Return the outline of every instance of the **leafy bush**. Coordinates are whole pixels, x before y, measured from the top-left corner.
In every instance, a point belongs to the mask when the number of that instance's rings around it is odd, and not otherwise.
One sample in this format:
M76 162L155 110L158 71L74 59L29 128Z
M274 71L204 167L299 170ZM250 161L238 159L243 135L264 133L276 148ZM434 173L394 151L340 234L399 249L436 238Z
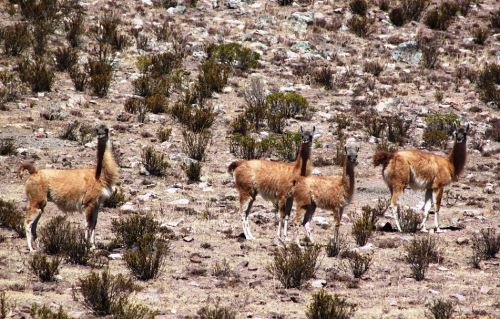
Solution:
M45 252L52 255L63 254L65 251L65 246L68 241L68 239L71 229L71 224L67 220L66 216L55 216L47 222L45 226L40 229L40 242L42 245Z
M312 295L312 302L308 306L306 312L306 318L311 319L347 319L352 318L352 316L355 311L356 306L348 302L343 298L337 295L331 296L326 290L322 289Z
M149 147L144 148L142 152L142 164L148 172L152 175L157 176L161 176L165 175L166 171L170 166L163 153L155 151L152 146L147 146Z
M374 20L373 18L366 17L362 16L354 15L347 21L347 25L350 31L360 37L366 37L371 34L374 30L373 28Z
M452 2L448 2L444 1L439 6L432 9L428 11L424 18L424 23L430 28L435 30L439 30L446 31L452 20L458 11L458 7L456 3Z
M75 48L81 45L81 35L85 32L84 21L84 15L80 13L77 13L70 18L69 21L65 22L66 38L71 47Z
M364 246L368 241L372 234L374 230L377 217L376 215L372 213L370 209L365 206L362 209L362 214L354 221L352 229L352 233L355 239L356 243L360 246Z
M36 92L51 91L55 76L53 71L51 67L41 58L36 58L33 62L26 58L24 58L19 62L17 67L21 81L28 83L30 85L32 92Z
M59 71L63 71L71 69L78 61L78 51L75 49L71 47L62 47L64 48L59 48L54 52L56 63L56 69Z
M500 88L498 87L500 84L500 64L491 63L489 64L485 64L482 68L478 73L476 83L480 96L481 100L487 103L492 103L499 108L500 104Z
M184 164L182 167L187 177L190 182L199 182L200 180L201 175L202 163L199 161L190 161L189 164Z
M306 247L305 249L301 249L297 244L292 244L288 245L285 245L276 249L274 255L274 259L272 263L268 268L268 271L280 281L285 288L299 288L306 281L313 277L317 270L317 261L321 248L322 247L316 245Z
M407 209L399 211L400 224L401 226L402 232L407 233L416 233L418 229L418 226L422 223L422 219L419 213L410 208L411 209Z
M135 289L132 279L126 278L121 274L114 276L105 270L100 274L92 271L88 276L79 279L81 289L80 291L84 299L84 304L91 309L97 316L103 316L111 314L114 306L120 302L124 302L129 294Z
M475 255L479 256L482 259L488 259L495 258L495 255L499 252L500 248L500 234L497 236L495 229L491 228L483 229L478 234L474 234L472 238L472 247Z
M112 78L113 72L111 64L104 59L96 58L90 58L87 64L87 74L89 79L88 83L90 86L94 94L95 94L99 97L103 97L106 96L109 89Z
M270 94L265 97L265 102L267 109L271 112L281 113L285 118L294 118L300 116L305 117L310 110L309 102L301 95L295 92L275 92Z
M371 256L367 255L364 256L355 251L351 251L346 254L347 261L354 278L361 278L363 274L365 274L367 270L368 271L372 258Z
M206 150L210 144L211 140L211 133L207 131L199 133L189 132L191 131L183 131L183 137L184 141L183 148L184 152L191 158L198 161L202 161L205 160L205 156Z
M156 233L159 229L159 223L150 215L143 215L135 214L129 217L112 220L112 231L116 236L116 242L130 249L139 244L141 239L146 238L144 237L154 238Z
M368 2L367 4L366 0L351 0L349 3L349 7L352 13L364 16L367 14L368 8Z
M35 319L69 319L73 318L69 316L64 310L62 306L59 306L59 308L57 312L52 311L50 308L44 305L42 307L36 306L38 305L33 305L31 309L31 316Z
M30 262L30 267L34 273L38 276L41 281L46 282L51 281L55 281L55 277L58 273L58 268L61 261L61 257L53 257L52 260L48 260L47 256L42 253L38 252L33 256Z
M69 74L73 82L75 90L80 91L84 91L85 87L87 83L87 73L86 73L75 67L75 68L70 69Z
M416 280L419 281L423 280L425 277L425 273L430 263L439 261L440 256L437 247L437 243L434 237L428 236L421 236L419 237L415 236L404 248L406 253L405 260L410 266L413 275Z
M433 301L432 303L427 306L427 308L431 315L427 314L428 319L451 319L454 312L454 306L453 302L449 301L444 301L440 299Z
M259 63L260 55L248 48L243 47L241 44L232 42L231 43L227 43L216 45L213 44L208 46L206 50L209 59L214 59L231 67L240 71L245 72L249 70L257 67Z
M31 42L31 37L26 23L19 22L13 25L5 26L0 32L0 39L4 41L4 51L6 55L13 56L17 56L21 54L24 50L28 48Z
M141 280L148 280L157 277L164 264L165 258L169 250L168 244L149 236L144 236L140 238L137 247L136 247L127 251L123 257L129 268L136 277Z
M3 156L13 155L17 155L17 152L16 147L12 138L6 138L0 140L0 155Z
M13 230L22 238L25 237L24 218L24 214L16 207L15 203L11 201L7 201L0 199L0 225L5 228Z
M202 319L236 319L236 312L232 310L229 308L222 306L220 306L218 302L216 304L212 306L213 305L208 304L204 306L197 311L197 318Z
M335 238L330 238L325 248L326 253L328 257L335 257L340 255L343 251L347 249L348 245L347 241L345 237L339 235L337 239L335 241Z
M448 136L452 129L455 124L458 120L458 116L453 113L435 113L427 116L424 120L427 126L425 128L423 136L424 144L428 146L444 146L448 140Z

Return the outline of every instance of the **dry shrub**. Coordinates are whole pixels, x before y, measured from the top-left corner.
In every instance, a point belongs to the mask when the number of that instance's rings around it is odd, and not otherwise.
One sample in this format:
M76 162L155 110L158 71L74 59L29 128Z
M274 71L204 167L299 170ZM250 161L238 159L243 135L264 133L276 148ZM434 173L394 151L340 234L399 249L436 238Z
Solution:
M374 30L374 19L368 17L355 15L347 21L347 25L350 31L360 37L368 37Z
M118 207L125 202L125 195L121 187L116 187L114 191L111 196L104 201L103 206L109 208L116 208Z
M128 99L127 99L124 105L124 110L129 113L136 114L140 113L143 108L144 110L144 99L143 99L139 97L132 97Z
M164 154L160 152L154 150L153 146L149 146L144 148L142 152L141 159L142 164L149 173L154 176L164 176L166 173L166 171L170 166Z
M54 255L61 254L65 253L65 246L68 241L69 236L71 229L71 224L67 220L66 216L55 216L47 222L45 226L40 229L40 242L43 247L43 250L48 254ZM34 233L34 237L36 237Z
M164 113L168 110L168 102L167 98L163 95L159 94L153 94L155 95L148 96L145 100L145 105L148 111L155 114Z
M204 306L197 311L197 317L195 318L204 319L236 319L236 312L227 307L221 306L218 301L215 305L212 305L208 304ZM286 1L292 1L290 0L283 0Z
M246 103L244 116L251 125L252 123L255 130L260 129L261 125L264 121L267 112L266 97L265 90L263 82L260 78L252 78L250 84L245 88L244 93L245 104Z
M368 8L368 3L365 1L367 0L351 0L349 3L349 7L351 12L358 15L364 16L367 14Z
M489 36L489 29L485 27L481 26L477 26L472 29L472 34L474 43L481 45L485 45L484 44Z
M123 49L128 45L128 38L118 32L118 28L121 22L120 18L116 14L112 13L106 13L98 20L98 26L96 29L96 34L98 42L107 44L111 46L115 50L121 51Z
M415 236L409 243L404 246L406 254L405 258L406 262L410 265L410 268L414 277L417 281L422 281L425 277L425 273L428 267L431 262L438 262L440 258L440 255L438 251L437 242L435 238L431 236Z
M403 114L399 114L388 117L386 121L388 130L387 138L389 142L396 143L401 146L409 139L409 132L411 125L412 121L408 119L408 117Z
M169 140L170 136L171 136L172 130L170 127L161 127L157 130L156 135L160 142L162 142L162 143L168 140Z
M199 161L194 160L189 162L189 164L183 164L182 167L187 177L190 182L199 182L200 180L202 168L202 163Z
M407 233L416 233L418 229L418 226L421 224L422 220L421 215L417 212L410 208L408 209L398 211L402 232Z
M169 250L168 244L149 235L140 237L136 247L127 251L124 256L124 259L128 267L136 277L141 280L149 280L157 277L162 269L165 261L165 258Z
M452 301L446 301L439 299L434 301L431 304L427 305L427 309L430 313L431 314L427 313L426 317L430 319L451 319L454 312L454 305Z
M55 277L58 273L58 268L61 262L61 258L56 256L49 260L45 254L38 252L32 257L30 263L30 267L34 273L38 276L39 279L43 282L55 281Z
M15 144L12 138L3 138L5 139L0 139L0 156L6 156L13 155L17 155L17 152Z
M227 84L229 76L230 67L224 64L213 59L208 59L201 63L199 67L199 71L196 88L199 94L202 99L207 98L211 98L213 92L220 93Z
M75 48L81 45L81 35L85 32L84 19L84 14L78 13L72 16L71 16L69 20L65 22L66 38L71 47Z
M341 297L337 295L332 296L324 289L322 289L312 295L312 302L308 306L306 312L306 319L347 319L352 318L356 308L354 304L349 303L346 299Z
M54 54L56 63L56 69L59 71L63 71L71 69L78 61L78 51L75 49L71 47L63 47L57 49Z
M212 275L216 277L229 277L231 274L231 268L227 260L224 258L221 262L217 261L214 265L212 269Z
M500 29L500 10L496 10L495 12L490 12L490 22L491 28L496 29Z
M360 216L354 221L352 229L352 233L358 246L365 246L372 234L375 229L375 225L377 217L371 210L369 206L362 207L362 212Z
M268 267L268 271L279 280L286 289L291 288L300 288L304 282L312 278L316 273L318 265L318 258L321 248L321 247L317 245L309 246L302 250L298 245L294 243L277 248L274 253L274 260Z
M0 199L0 225L5 228L13 230L22 238L25 237L24 218L24 214L18 209L13 201L7 201Z
M31 36L27 24L22 22L20 22L13 25L5 26L0 32L0 40L3 40L4 44L4 51L6 55L13 56L17 56L21 54L24 50L28 48L31 42Z
M364 72L370 73L377 77L379 76L384 69L384 65L379 61L368 61L363 64L363 68Z
M83 72L83 71L76 67L75 67L71 69L70 68L69 75L73 82L75 90L80 91L84 91L85 87L87 83L87 73Z
M438 60L439 54L439 46L441 39L437 37L432 38L428 38L418 33L417 40L418 46L422 53L422 58L421 62L424 67L429 69L433 69L436 65Z
M406 21L405 13L403 9L404 8L398 7L394 8L389 12L389 18L390 20L394 25L399 27L404 25Z
M184 152L192 159L199 161L205 160L205 154L207 149L210 144L212 136L210 132L206 131L198 133L192 132L186 130L182 132L184 141L183 148Z
M114 219L112 222L112 231L116 236L116 242L124 246L129 249L139 245L141 238L154 238L157 231L159 231L159 223L154 219L152 215L143 215L135 214L126 218Z
M18 62L17 67L21 81L28 83L30 85L32 92L37 93L35 92L51 91L51 90L55 77L54 73L50 65L41 58L37 58L33 61L27 58L25 58Z
M401 7L403 10L406 22L407 21L418 21L420 18L423 12L428 6L430 2L430 0L401 0Z
M391 0L379 0L378 3L379 9L383 11L389 11L391 4Z
M22 87L18 78L14 72L4 71L0 71L0 110L9 110L5 104L7 102L15 101L19 97L22 92Z
M158 313L149 309L149 308L139 304L132 304L125 300L119 299L117 303L113 304L111 309L112 315L112 319L154 319Z
M487 103L492 103L493 106L499 107L500 105L500 64L491 63L489 64L485 64L482 68L477 74L476 85L479 91L481 100Z
M247 160L260 158L266 154L269 154L272 149L274 145L274 139L271 137L266 138L261 140L257 140L251 136L238 134L234 134L231 139L230 146L230 152L234 154L239 158L247 159Z
M483 229L477 234L474 234L472 238L472 246L474 254L478 260L485 259L490 259L494 258L500 249L500 234L497 236L495 229L491 228Z
M424 145L429 146L439 146L444 147L448 139L448 135L451 133L454 126L458 120L458 116L453 113L435 113L427 116L424 120L427 126L424 131L423 137Z
M30 313L33 318L34 319L72 319L64 310L62 306L59 306L58 311L56 312L52 311L50 308L45 305L41 307L37 306L38 305L33 305L31 308L31 313Z
M451 23L453 19L457 13L459 9L458 5L454 2L444 1L439 6L434 8L427 12L424 18L424 23L430 28L436 30L440 30L445 31Z
M314 82L318 84L323 86L325 89L332 90L334 87L333 79L334 69L328 66L322 66L322 67L318 69L313 72L313 76Z
M356 278L361 278L368 270L371 263L372 257L369 255L362 255L359 253L354 251L350 251L345 254L342 254L346 256L344 256L347 260L348 265L355 279Z
M86 235L84 230L80 228L71 227L68 234L67 233L66 241L63 246L63 254L67 259L69 263L81 265L87 265L92 258L91 245L87 240Z
M98 58L90 58L87 64L87 75L89 79L88 83L90 86L94 94L95 94L99 97L103 97L107 95L111 82L113 74L113 70L111 65L106 59Z
M84 304L93 311L96 315L101 316L112 314L114 306L121 302L123 303L131 292L135 290L135 287L131 278L125 278L121 273L115 276L111 275L108 271L104 271L100 274L93 271L85 277L79 279L81 289L80 290L84 300Z

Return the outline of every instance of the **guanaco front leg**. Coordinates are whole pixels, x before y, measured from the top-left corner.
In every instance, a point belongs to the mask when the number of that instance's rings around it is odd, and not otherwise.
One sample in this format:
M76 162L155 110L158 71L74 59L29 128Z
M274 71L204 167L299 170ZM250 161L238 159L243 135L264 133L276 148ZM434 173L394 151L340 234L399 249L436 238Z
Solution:
M433 196L435 207L435 214L434 218L435 222L436 232L442 232L442 231L439 227L439 214L443 192L443 188L441 187L433 191Z

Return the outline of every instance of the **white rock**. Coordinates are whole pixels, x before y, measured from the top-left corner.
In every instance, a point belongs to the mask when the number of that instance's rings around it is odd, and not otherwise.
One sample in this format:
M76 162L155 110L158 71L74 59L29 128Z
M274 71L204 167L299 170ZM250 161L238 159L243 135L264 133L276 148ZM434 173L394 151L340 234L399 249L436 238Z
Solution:
M189 201L191 200L183 198L185 199L181 199L175 200L170 202L171 205L187 205L191 202Z
M136 210L134 205L132 203L128 202L127 202L121 206L120 209L122 211L134 211Z
M108 258L112 260L121 260L123 259L123 255L119 253L113 253L108 255Z
M321 288L325 287L327 283L326 280L322 279L318 279L313 281L312 280L311 286L315 288Z
M329 224L326 218L321 216L315 216L314 215L313 220L316 224L316 225L320 226L324 226L329 225Z
M319 168L313 168L312 173L312 175L320 175L321 173L321 172Z
M139 201L140 202L142 203L150 201L159 197L155 194L150 192L147 193L142 195L140 195L137 197Z
M179 188L169 188L165 191L168 193L172 193L170 194L177 193L179 190Z

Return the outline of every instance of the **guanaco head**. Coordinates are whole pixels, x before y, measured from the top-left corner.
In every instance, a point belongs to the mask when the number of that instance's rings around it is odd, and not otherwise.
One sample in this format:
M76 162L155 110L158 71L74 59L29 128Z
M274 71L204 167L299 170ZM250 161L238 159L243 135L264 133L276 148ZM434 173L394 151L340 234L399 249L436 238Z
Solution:
M109 130L106 125L102 124L99 124L95 129L98 139L99 142L105 142L108 140L109 136Z
M454 128L453 135L456 142L457 143L463 143L466 141L467 135L469 131L470 126L468 122L465 126L462 126L458 128L455 126Z
M304 130L302 126L301 125L300 130L302 140L302 144L312 144L315 131L315 127L314 125L312 131Z
M349 146L345 146L346 161L351 164L353 165L357 165L358 163L357 159L358 155L359 147Z

